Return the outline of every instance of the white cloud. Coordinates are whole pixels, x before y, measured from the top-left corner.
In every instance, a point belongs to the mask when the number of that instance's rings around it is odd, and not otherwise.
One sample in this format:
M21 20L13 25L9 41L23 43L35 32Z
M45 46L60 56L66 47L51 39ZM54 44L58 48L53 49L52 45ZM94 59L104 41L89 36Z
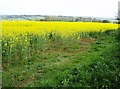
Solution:
M104 17L114 17L115 14L116 16L118 5L118 1L120 0L1 0L0 3L0 14L13 14L22 15L26 14L41 15L64 15L81 16L87 16Z

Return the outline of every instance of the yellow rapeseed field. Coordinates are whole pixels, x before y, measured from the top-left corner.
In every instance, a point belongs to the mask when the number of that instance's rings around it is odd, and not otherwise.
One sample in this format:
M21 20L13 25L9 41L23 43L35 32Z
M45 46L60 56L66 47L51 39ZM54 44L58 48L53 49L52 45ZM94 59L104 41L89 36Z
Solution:
M2 21L2 27L0 26L0 32L2 28L2 39L0 39L0 40L2 47L0 47L2 54L2 65L3 71L2 73L3 87L34 87L38 86L39 87L43 87L47 85L49 87L65 87L70 85L70 87L80 86L90 85L93 78L97 79L98 76L93 76L100 71L103 75L111 66L115 67L113 64L108 67L110 65L107 65L109 61L104 58L109 58L109 55L107 54L114 52L113 47L112 51L108 52L116 43L112 43L116 41L114 41L113 34L108 34L112 32L113 31L108 31L105 30L113 30L118 28L117 24L108 23L82 22L50 22L30 21ZM111 79L110 77L110 81L107 81L107 85L113 84L111 83ZM108 80L106 76L106 74L100 78L104 78ZM113 73L112 78L116 77L115 73ZM100 63L96 65L98 68L93 68L96 64L96 63ZM103 33L102 35L100 31L107 31ZM103 55L106 51L108 53L104 55ZM91 70L90 74L87 72ZM111 73L111 69L110 71L107 75ZM108 40L109 41L105 42L107 38ZM1 36L1 31L0 33L0 38ZM107 55L108 55L107 57L103 57ZM108 68L104 70L103 71L104 68ZM94 71L98 70L99 71L95 72ZM86 67L90 67L89 69ZM85 72L85 76L83 75ZM95 82L97 81L93 81L93 83ZM112 61L112 62L117 63L113 61ZM100 64L105 63L102 65ZM87 80L92 79L89 81ZM99 83L98 81L96 84ZM101 39L99 38L102 37ZM56 73L55 75L53 74ZM115 82L116 83L117 79ZM0 24L1 25L1 21Z
M8 37L8 35L12 35L13 31L16 34L21 34L25 32L29 32L30 33L42 35L43 34L51 32L57 32L64 36L65 36L72 33L77 32L86 32L99 31L103 31L111 29L117 29L118 27L118 25L117 24L107 23L103 23L87 22L46 22L30 21L2 21L2 31L4 35L5 33Z
M76 40L76 38L81 40L82 36L86 35L86 32L107 31L105 30L113 29L117 29L118 27L118 25L117 24L107 23L101 23L83 22L48 22L30 21L2 21L2 40L3 54L4 52L6 56L8 55L12 55L12 54L17 52L18 49L23 56L24 54L26 59L26 55L30 53L29 52L30 48L36 50L42 49L43 47L44 42L47 42L51 40L56 40L58 41L60 39L72 39ZM82 34L83 33L85 34Z

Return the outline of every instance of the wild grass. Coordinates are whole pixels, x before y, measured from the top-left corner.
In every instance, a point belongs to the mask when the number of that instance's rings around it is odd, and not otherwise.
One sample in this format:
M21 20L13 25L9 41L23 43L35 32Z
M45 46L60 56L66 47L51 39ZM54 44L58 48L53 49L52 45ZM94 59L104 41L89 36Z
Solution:
M22 43L15 46L17 48L12 52L11 53L9 49L8 51L9 46L3 47L3 51L6 51L5 53L3 52L3 86L6 87L26 87L24 86L31 87L82 87L87 87L87 86L91 87L95 86L104 87L118 86L120 82L119 81L120 76L119 75L119 64L118 66L119 61L116 56L117 52L114 50L118 50L116 48L116 41L114 36L115 34L113 30L112 32L110 32L111 35L106 36L106 33L101 33L97 38L95 37L90 37L92 36L81 38L83 39L75 40L70 38L70 39L67 38L62 40L61 38L57 36L58 37L54 38L55 34L51 36L50 34L46 36L46 41L45 41L40 37L35 35L34 38L35 39L31 39L33 43L34 42L38 43L38 40L34 40L39 38L39 40L41 39L43 45L42 47L32 43L27 47L29 47L29 51L27 50L23 50L19 47L25 48L22 44Z

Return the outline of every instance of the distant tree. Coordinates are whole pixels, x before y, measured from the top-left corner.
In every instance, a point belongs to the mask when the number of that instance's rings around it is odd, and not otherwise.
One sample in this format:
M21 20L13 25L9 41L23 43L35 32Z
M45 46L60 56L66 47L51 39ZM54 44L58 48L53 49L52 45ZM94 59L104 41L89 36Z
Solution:
M40 21L44 21L44 19L40 19Z
M108 20L104 20L101 22L106 23L110 23L110 21Z
M76 22L80 21L79 18L76 18L75 21Z
M120 18L118 17L115 19L119 21L116 23L120 24Z

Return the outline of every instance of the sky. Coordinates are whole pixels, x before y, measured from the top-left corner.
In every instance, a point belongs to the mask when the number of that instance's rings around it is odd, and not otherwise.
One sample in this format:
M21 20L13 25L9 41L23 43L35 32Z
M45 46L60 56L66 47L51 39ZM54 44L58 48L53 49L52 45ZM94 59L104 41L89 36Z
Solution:
M80 16L97 17L103 17L114 18L116 15L117 17L118 5L119 0L0 0L0 15L56 15L73 16Z

